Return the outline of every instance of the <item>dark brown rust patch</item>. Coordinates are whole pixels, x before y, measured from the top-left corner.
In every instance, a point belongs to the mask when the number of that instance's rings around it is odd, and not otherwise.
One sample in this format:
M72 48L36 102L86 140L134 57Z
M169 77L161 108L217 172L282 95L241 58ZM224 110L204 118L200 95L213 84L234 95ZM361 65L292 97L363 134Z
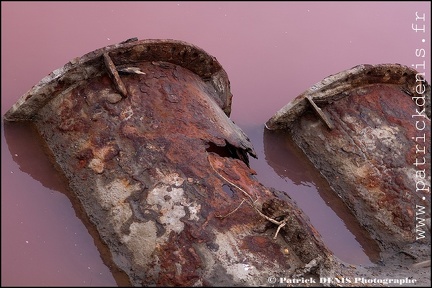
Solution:
M166 246L162 246L158 252L158 257L161 264L160 269L164 272L159 275L157 283L158 286L191 286L199 280L201 276L199 274L200 268L202 268L203 264L200 257L195 250L190 244L190 240L182 237L187 234L176 235L172 232ZM145 287L154 283L148 283L144 279L143 283Z
M290 265L287 257L289 253L289 249L285 247L282 247L274 242L274 240L267 236L257 236L251 235L243 238L243 240L241 248L248 250L254 253L258 253L262 257L276 261L283 267L289 270ZM261 264L258 262L255 264L259 270Z

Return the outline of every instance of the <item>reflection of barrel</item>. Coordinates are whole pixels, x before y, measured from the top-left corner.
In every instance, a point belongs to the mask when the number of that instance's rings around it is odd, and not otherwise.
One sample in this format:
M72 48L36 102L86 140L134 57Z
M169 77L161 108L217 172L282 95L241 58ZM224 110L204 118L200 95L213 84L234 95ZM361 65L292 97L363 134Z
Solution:
M331 188L327 180L322 176L292 139L289 132L285 130L281 130L271 131L265 128L263 137L265 158L269 166L283 179L289 179L296 185L313 186L319 196L323 201L322 205L328 206L343 222L337 223L328 220L329 212L324 212L328 207L317 208L321 207L315 203L302 204L299 200L299 198L306 202L310 202L302 199L310 199L310 195L305 195L298 192L295 198L292 193L298 189L289 189L285 190L287 194L291 195L310 218L315 226L320 232L329 247L338 255L346 254L352 257L355 253L352 248L353 247L350 241L361 245L357 248L364 252L371 261L377 263L380 259L380 249L377 243L370 236L366 230L359 225L358 221L342 200ZM328 219L316 224L313 220L313 216L315 219ZM326 236L335 241L331 243L326 240ZM358 258L366 257L361 252L357 252L360 254ZM334 231L338 231L338 237L334 237ZM343 244L347 243L345 247L341 242L337 242L343 238ZM347 229L347 232L342 232L341 229ZM351 239L354 234L355 240ZM337 254L335 247L339 250Z
M18 123L4 122L4 133L6 142L11 154L13 161L17 163L21 171L26 173L49 189L65 193L67 193L65 186L64 179L62 179L60 174L56 174L56 171L44 152L44 143L37 130L26 122Z
M366 227L374 238L378 239L384 248L401 247L416 240L416 214L419 207L424 207L422 213L429 214L430 207L430 87L421 75L414 70L404 66L387 64L383 65L361 65L328 77L310 88L276 113L265 125L270 130L284 129L288 131L294 140L356 216L362 225Z
M277 271L287 276L289 267L303 266L318 259L328 259L331 255L322 243L319 236L299 209L289 201L281 202L252 176L253 172L248 166L248 155L256 156L247 137L228 117L231 107L231 94L227 75L215 58L195 46L183 42L170 40L138 40L129 41L97 50L72 61L49 75L23 96L5 115L5 119L11 121L32 120L90 219L109 248L115 264L127 273L133 285L164 285L175 286L211 285L228 286L246 284L256 286L267 285L267 279ZM261 212L260 203L268 213L282 221L286 216L289 223L279 233L279 242L273 239L274 232L258 235L254 230L258 224L267 221ZM285 248L295 257L286 259ZM232 195L225 191L228 185ZM284 236L293 241L284 242ZM281 216L279 208L286 210Z
M314 167L303 153L290 138L290 134L286 131L282 130L272 131L265 129L263 133L264 152L266 161L281 178L288 178L296 185L309 185L308 183L314 182L313 176L312 178L310 173L317 173ZM299 166L303 168L305 169L299 169Z

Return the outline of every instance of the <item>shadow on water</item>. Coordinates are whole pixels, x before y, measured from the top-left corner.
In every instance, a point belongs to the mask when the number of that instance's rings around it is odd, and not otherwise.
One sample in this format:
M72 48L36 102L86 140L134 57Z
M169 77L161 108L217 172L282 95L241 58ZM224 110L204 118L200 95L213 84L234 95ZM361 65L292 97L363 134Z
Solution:
M21 171L27 174L47 188L65 194L70 201L77 217L82 222L93 239L94 243L100 254L103 262L111 271L118 286L131 286L128 276L122 271L117 268L113 261L108 247L102 241L99 236L97 229L90 221L82 206L77 198L68 188L67 180L61 171L54 163L53 157L46 146L44 141L40 136L35 126L30 122L17 122L11 123L3 121L5 138L13 159L18 165Z
M362 228L355 217L343 202L330 187L327 181L307 158L298 146L292 141L290 136L285 132L270 131L262 127L263 131L262 152L269 167L254 168L257 172L257 176L264 185L271 186L285 193L292 198L310 219L312 223L322 236L324 242L337 257L350 264L373 265L380 260L380 250L378 245L364 228Z

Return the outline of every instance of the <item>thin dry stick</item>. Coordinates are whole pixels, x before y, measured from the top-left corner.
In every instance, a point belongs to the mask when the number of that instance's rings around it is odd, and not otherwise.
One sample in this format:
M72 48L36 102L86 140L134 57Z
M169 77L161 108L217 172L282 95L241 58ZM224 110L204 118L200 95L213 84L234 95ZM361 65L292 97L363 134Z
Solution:
M427 260L425 261L419 262L412 265L412 268L416 268L429 267L431 266L431 260Z
M272 238L276 239L279 232L282 227L286 225L286 219L282 220L283 221L278 221L267 216L260 211L254 204L255 203L249 193L248 193L243 189L237 185L233 183L227 179L217 171L216 170L213 166L210 160L209 162L211 167L220 177L231 185L238 189L250 199L251 203L247 203L252 206L259 214L261 216L274 224L278 225L278 227L274 237ZM223 217L225 217L233 213L237 210L238 210L241 205L244 201L246 199L243 199L242 203L233 211Z
M216 215L216 217L220 218L224 218L227 217L237 211L240 207L246 200L244 197L242 201L237 207L237 208L225 215L224 216L220 215Z

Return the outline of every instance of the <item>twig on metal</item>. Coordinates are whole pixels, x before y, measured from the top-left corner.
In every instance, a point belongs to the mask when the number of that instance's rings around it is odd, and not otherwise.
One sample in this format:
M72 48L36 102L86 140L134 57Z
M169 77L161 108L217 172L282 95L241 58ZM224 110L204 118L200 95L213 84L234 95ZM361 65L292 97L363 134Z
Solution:
M310 96L305 97L312 106L314 110L317 114L320 117L330 130L334 129L334 125L333 124L324 113L321 108L318 107Z
M282 221L278 221L265 215L256 207L254 203L255 203L249 193L248 193L243 189L237 185L233 183L218 172L213 166L210 160L209 162L211 167L216 173L219 176L225 181L242 192L244 194L250 199L250 202L247 202L259 215L274 224L278 225L277 231L276 232L273 238L276 239L279 232L281 228L285 226L286 224L287 219L283 219ZM225 217L235 212L243 203L246 199L243 199L243 200L237 208L231 212L224 216Z
M225 218L237 211L246 200L247 199L243 198L242 202L232 211L225 215L216 215L216 217L221 218Z

